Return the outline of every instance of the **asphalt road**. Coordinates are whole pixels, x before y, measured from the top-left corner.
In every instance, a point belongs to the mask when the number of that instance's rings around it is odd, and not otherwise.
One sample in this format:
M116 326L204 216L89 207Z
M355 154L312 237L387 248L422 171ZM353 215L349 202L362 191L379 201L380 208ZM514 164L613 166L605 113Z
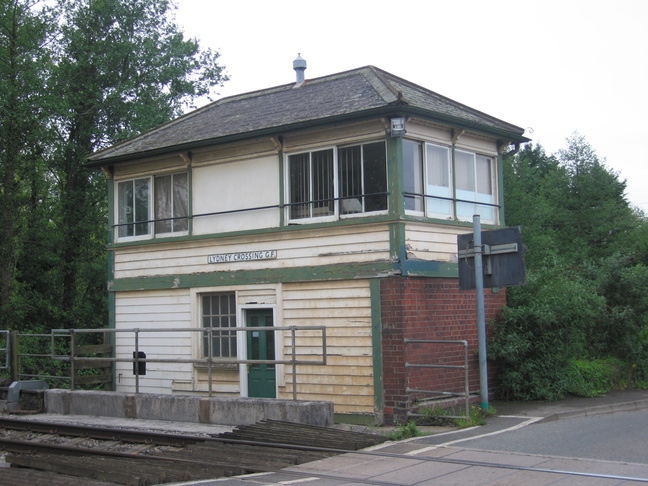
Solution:
M455 446L463 448L577 458L582 458L648 464L648 410L636 410L636 411L567 418L549 422L540 422L516 428L516 421L521 424L523 419L500 417L488 426L463 433L444 435L445 442L452 442ZM439 444L444 442L441 437L435 437L434 443ZM474 438L468 437L475 434Z

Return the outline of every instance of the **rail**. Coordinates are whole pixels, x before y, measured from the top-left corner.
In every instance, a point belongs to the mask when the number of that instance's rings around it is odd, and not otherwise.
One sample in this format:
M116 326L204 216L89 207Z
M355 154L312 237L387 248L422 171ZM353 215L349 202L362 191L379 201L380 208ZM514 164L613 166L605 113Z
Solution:
M430 344L453 345L463 345L463 365L431 364L427 363L413 364L406 361L405 368L417 368L456 369L460 369L464 370L464 393L444 391L416 389L406 387L406 393L414 393L413 392L432 395L439 395L449 397L464 397L465 405L465 416L459 416L445 415L446 418L470 419L469 392L469 378L468 355L468 342L464 340L421 340L405 339L404 344ZM425 416L421 414L411 413L407 415L418 417Z
M212 327L190 328L156 328L106 329L52 329L51 334L51 348L50 357L55 360L68 361L71 366L71 389L75 390L75 368L80 363L85 364L95 362L132 362L135 379L135 393L140 393L140 374L141 364L149 363L201 364L206 366L208 371L208 391L210 398L213 393L213 370L221 361L215 361L212 343L214 334L237 332L241 334L249 332L270 331L289 331L291 339L290 350L290 359L257 360L251 359L227 359L227 364L280 364L292 366L292 376L293 400L297 400L297 379L296 366L301 365L327 365L326 336L326 326L270 326L260 327ZM208 339L207 356L200 358L154 358L146 357L142 350L139 336L144 333L155 333L160 334L165 332L200 333ZM122 343L120 348L133 350L132 358L76 356L75 353L77 336L97 332L114 334L123 333L132 333L132 348ZM320 331L322 352L321 359L313 360L303 360L297 359L297 346L296 341L297 331ZM69 337L71 354L67 355L57 354L55 348L56 340L63 337Z
M293 202L253 207L227 210L204 213L182 216L141 220L123 223L117 223L112 225L113 231L123 227L127 227L144 224L148 225L163 222L186 220L192 220L203 217L219 216L273 209L283 210L287 208L309 205L324 204L339 201L368 198L380 196L388 196L389 192L383 191L370 193L353 195L349 195L341 197L316 199L305 201Z
M0 370L8 370L10 363L10 331L6 330L0 330ZM1 358L4 357L4 359Z

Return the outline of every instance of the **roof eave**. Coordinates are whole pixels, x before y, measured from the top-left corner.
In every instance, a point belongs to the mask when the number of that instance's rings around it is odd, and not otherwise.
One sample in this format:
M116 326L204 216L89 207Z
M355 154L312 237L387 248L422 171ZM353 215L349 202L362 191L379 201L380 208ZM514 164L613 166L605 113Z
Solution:
M280 135L287 132L344 122L361 120L374 117L397 116L415 116L445 124L455 128L462 128L518 143L523 143L531 140L522 135L523 129L511 125L511 130L501 129L456 117L442 114L404 104L396 104L348 114L331 116L314 120L310 120L252 131L217 137L149 150L134 152L114 157L109 157L94 159L91 155L85 165L89 168L106 167L139 159L152 157L172 153L183 152L220 144ZM97 152L94 156L99 156L102 152Z

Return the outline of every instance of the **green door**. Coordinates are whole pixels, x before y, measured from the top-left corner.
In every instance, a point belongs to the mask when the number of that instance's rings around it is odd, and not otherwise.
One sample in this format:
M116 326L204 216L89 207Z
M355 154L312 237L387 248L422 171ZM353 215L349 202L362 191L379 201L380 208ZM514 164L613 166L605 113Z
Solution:
M259 364L248 364L248 397L276 398L276 377L274 364ZM269 330L247 331L247 356L249 360L275 360L275 354L274 331ZM248 310L246 313L246 327L269 327L273 326L273 314L272 309L260 309L256 310Z

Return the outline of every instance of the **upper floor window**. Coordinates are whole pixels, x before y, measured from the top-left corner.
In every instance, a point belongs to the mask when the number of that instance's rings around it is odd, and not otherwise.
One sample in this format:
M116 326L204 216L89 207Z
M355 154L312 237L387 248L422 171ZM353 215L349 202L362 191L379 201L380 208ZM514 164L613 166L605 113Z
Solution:
M144 238L156 235L181 233L188 231L188 181L187 172L168 175L135 179L119 182L117 190L118 218L118 238Z
M403 141L403 169L405 196L405 209L412 214L424 214L428 217L446 219L457 219L461 221L471 221L474 214L479 213L483 221L489 223L496 223L496 204L494 174L494 158L458 149L454 151L454 165L452 149L446 146L429 143L423 144L407 140Z
M384 141L367 144L333 148L291 155L288 158L289 199L290 205L289 220L298 220L316 218L331 220L341 216L387 210L387 195L386 158Z

